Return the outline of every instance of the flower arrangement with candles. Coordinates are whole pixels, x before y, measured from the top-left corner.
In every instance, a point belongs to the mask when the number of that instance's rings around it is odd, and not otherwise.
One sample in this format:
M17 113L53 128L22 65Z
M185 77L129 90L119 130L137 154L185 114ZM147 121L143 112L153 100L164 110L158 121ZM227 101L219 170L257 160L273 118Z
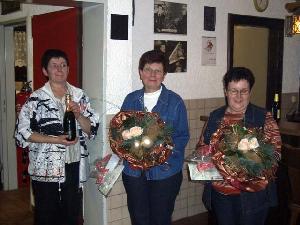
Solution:
M245 177L249 179L256 177L269 177L269 173L267 171L271 169L276 163L274 156L274 146L264 139L263 133L261 128L246 128L238 124L231 124L220 129L213 135L211 143L215 149L220 152L220 156L215 155L213 158L215 161L222 160L224 166L219 166L232 173L241 174Z
M189 163L190 175L194 177L194 180L223 180L239 190L252 191L258 191L264 189L270 179L275 179L274 169L277 165L277 161L275 155L275 147L267 140L264 137L262 128L248 128L238 123L222 121L218 130L213 134L209 145L205 145L201 144L192 155L188 156L186 159Z
M211 149L212 161L225 181L237 189L252 192L262 190L265 188L269 181L275 178L275 168L277 167L277 163L275 151L275 146L270 143L264 136L262 128L248 128L238 123L231 123L223 121L217 131L212 135L210 143Z
M171 137L172 129L165 124L159 117L158 114L152 112L132 111L121 111L113 117L110 123L109 135L110 145L114 153L115 153L120 157L128 161L134 169L147 169L153 166L164 163L172 152L173 144Z

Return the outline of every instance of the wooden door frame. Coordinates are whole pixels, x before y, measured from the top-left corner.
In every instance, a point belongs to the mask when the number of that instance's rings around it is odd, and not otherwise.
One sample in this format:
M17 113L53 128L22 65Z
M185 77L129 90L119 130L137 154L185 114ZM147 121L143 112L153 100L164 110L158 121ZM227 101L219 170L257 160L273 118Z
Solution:
M280 19L260 17L231 14L228 14L228 36L227 65L228 69L233 68L233 60L234 38L234 26L238 25L241 26L247 26L269 28L268 51L267 79L266 98L266 107L269 111L272 105L273 99L275 92L279 94L281 100L282 84L283 58L284 29L284 20Z
M68 82L77 87L82 88L82 29L82 7L75 7L73 8L64 9L36 15L32 16L32 22L31 30L32 28L33 50L33 89L36 90L41 87L47 82L47 78L41 74L42 69L40 63L41 57L45 50L49 48L61 49L61 50L65 51L68 56L70 64L70 71L68 77ZM60 24L60 27L64 27L65 29L69 29L69 31L61 30L66 36L62 35L56 35L50 32L56 24ZM71 40L67 45L64 40L69 33L73 34L70 37ZM49 22L51 25L44 26L44 24L48 24ZM78 47L74 49L73 45ZM51 34L50 36L49 31Z
M15 123L16 116L15 111L15 81L14 74L15 76L14 67L14 47L13 31L15 24L8 24L6 25L0 24L0 35L2 38L0 49L2 57L0 58L1 62L1 75L0 94L1 92L0 101L0 111L1 109L0 117L0 129L2 129L0 141L1 141L1 145L0 150L1 158L3 165L3 169L1 174L3 179L3 186L4 190L10 190L17 189L18 185L17 180L17 158L14 135Z

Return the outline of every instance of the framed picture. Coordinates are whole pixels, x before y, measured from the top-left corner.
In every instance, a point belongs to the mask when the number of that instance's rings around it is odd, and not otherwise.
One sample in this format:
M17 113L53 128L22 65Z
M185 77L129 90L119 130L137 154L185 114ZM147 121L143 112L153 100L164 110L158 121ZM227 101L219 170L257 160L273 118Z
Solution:
M207 65L210 66L215 66L216 64L216 37L207 37L203 36L202 39L202 62L201 64L205 66Z
M155 0L154 3L154 33L164 33L183 34L187 34L187 4L176 3L157 0Z
M216 9L217 8L213 7L204 6L204 30L209 31L215 31L216 14Z
M21 10L21 4L20 2L12 1L2 1L1 4L1 15L5 15L11 13Z
M187 71L187 42L185 41L177 41L159 40L155 40L154 43L154 49L159 50L165 53L166 56L169 60L168 73L172 73L185 72Z

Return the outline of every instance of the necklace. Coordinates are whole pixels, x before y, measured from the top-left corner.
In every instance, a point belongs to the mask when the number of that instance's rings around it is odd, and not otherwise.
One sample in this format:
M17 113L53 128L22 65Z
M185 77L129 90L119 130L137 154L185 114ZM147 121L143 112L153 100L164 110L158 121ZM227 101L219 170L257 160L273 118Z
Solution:
M54 85L53 83L49 82L51 90L55 98L62 99L65 95L66 94L70 94L69 89L67 84L66 82L63 86L61 85Z

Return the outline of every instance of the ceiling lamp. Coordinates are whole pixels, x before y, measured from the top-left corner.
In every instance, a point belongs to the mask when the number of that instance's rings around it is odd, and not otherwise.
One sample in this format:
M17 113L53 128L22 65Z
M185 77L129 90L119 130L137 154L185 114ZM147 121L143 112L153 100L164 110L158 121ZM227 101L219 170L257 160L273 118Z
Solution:
M288 12L293 13L293 15L287 16L286 17L285 24L286 34L287 36L291 36L296 34L300 34L300 1L295 1L297 2L287 3L285 6Z

